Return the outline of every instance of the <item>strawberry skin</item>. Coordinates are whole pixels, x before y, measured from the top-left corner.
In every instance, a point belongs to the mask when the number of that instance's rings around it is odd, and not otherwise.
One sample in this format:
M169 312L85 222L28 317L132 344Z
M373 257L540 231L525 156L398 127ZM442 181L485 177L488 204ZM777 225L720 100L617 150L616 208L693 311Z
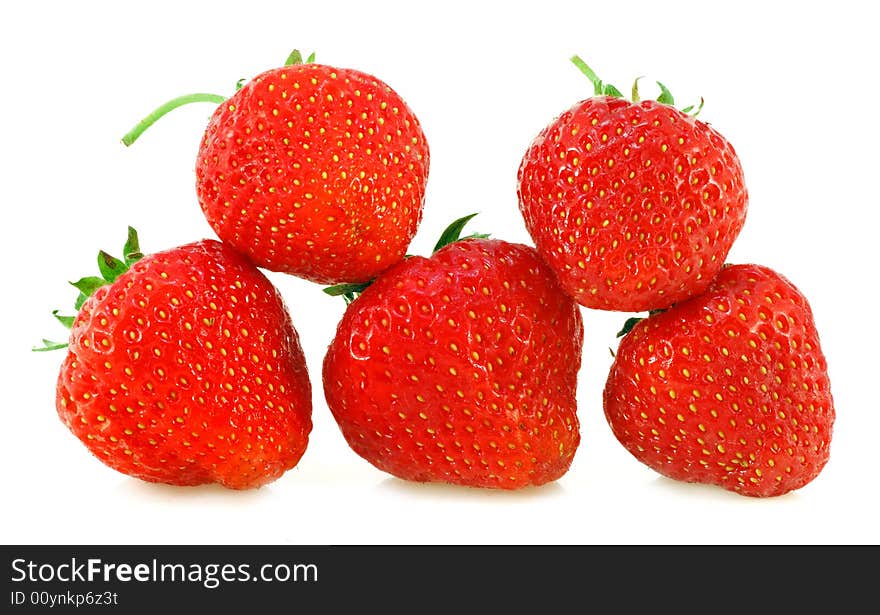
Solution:
M808 301L791 282L767 267L756 265L727 265L703 294L637 323L621 342L604 389L605 415L616 438L639 460L659 473L676 480L713 484L749 497L778 496L802 487L818 476L828 460L835 414L826 364Z
M60 418L98 459L120 472L147 481L181 485L194 485L215 482L232 489L254 488L274 480L298 463L306 448L311 425L311 389L301 345L280 294L261 272L230 248L218 242L206 240L145 256L110 285L101 286L82 306L71 329L69 349L57 382L57 410Z
M375 77L355 70L316 64L297 64L270 70L255 77L215 111L203 136L197 159L197 193L203 212L220 239L239 250L259 267L293 274L318 283L365 282L403 258L421 220L429 163L429 149L418 119L395 91Z
M467 239L446 245L429 258L412 256L383 274L349 306L324 359L323 382L328 405L351 449L378 468L405 480L442 482L475 487L514 489L556 480L568 470L580 439L575 398L583 335L582 321L577 304L564 294L551 272L531 247L497 240Z
M582 305L596 309L630 311L662 309L703 291L720 268L745 222L748 196L741 165L733 146L712 127L668 105L648 99L637 103L614 97L595 96L572 106L547 126L528 147L518 170L518 194L521 214L539 252L557 274L564 288Z

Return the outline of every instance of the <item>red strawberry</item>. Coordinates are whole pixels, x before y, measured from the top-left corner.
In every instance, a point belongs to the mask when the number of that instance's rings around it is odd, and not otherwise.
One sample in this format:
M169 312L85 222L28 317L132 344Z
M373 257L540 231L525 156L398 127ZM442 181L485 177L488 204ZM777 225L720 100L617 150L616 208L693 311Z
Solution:
M835 414L825 360L808 301L792 283L767 267L755 265L725 266L705 293L641 321L622 339L604 390L604 412L615 436L636 458L663 475L677 480L714 484L747 496L777 496L804 486L818 476L828 460Z
M406 480L447 482L467 486L513 489L555 480L567 472L580 440L575 398L582 343L582 323L577 304L563 293L554 276L532 248L502 241L479 238L457 241L436 251L430 258L412 256L377 278L346 310L322 366L324 389L328 405L351 449L378 468Z
M365 282L403 258L420 222L429 167L429 148L419 122L404 100L381 79L356 70L302 62L296 51L286 66L266 71L248 82L216 109L203 136L196 163L197 193L203 212L220 239L239 250L258 266L299 276L320 283ZM129 143L141 133L143 126L124 138Z
M573 59L595 83L595 95L574 105L546 126L528 147L518 171L518 192L521 212L538 251L559 277L564 288L583 306L605 310L641 311L665 308L704 290L721 267L746 218L748 196L741 165L733 147L716 129L673 107L672 96L663 85L659 99L639 101L637 87L633 86L633 102L623 99L615 87L602 83L576 55Z
M257 487L274 480L296 465L305 451L311 427L311 389L305 361L296 332L280 295L266 277L243 257L217 241L204 240L123 263L101 252L100 262L106 279L85 278L76 284L84 292L78 315L72 321L69 349L57 382L57 410L60 418L98 459L120 472L148 481L187 486L215 482L235 490ZM130 241L126 254L137 252Z

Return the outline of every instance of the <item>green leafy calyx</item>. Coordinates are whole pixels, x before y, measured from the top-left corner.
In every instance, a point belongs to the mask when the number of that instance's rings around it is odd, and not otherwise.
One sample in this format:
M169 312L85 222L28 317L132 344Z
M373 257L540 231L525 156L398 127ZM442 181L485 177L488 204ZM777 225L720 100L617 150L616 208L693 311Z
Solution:
M468 222L478 214L474 213L460 218L449 224L441 234L432 251L433 253L450 244L461 240L477 238L488 238L490 234L475 233L462 237L461 233ZM374 280L361 283L343 283L323 288L323 292L331 296L342 296L347 306L351 304L362 292L372 284ZM412 257L408 253L405 258Z
M138 235L134 228L128 227L127 238L123 248L123 258L119 259L102 250L98 251L97 262L100 276L86 276L69 283L79 291L74 303L74 308L78 312L87 299L99 288L113 282L135 262L144 256L140 249ZM46 351L60 349L66 347L67 343L50 341L44 338L41 346L34 346L32 351ZM60 314L59 310L54 310L51 315L66 328L71 329L75 320L75 316Z
M284 66L298 65L311 63L315 63L315 52L311 53L304 62L301 52L297 49L294 49L290 54L285 62Z
M574 55L569 59L590 81L594 87L594 96L606 96L618 98L624 98L621 92L614 86L601 80L592 68L588 65L578 56ZM675 105L674 97L668 88L661 81L655 81L660 91L656 99L657 102L671 106ZM631 90L631 102L638 102L642 99L639 91L638 82L643 77L639 77L634 80ZM694 111L694 104L681 109L682 112L696 117L702 109L704 102L702 98L699 104Z
M346 305L350 304L360 294L373 282L371 281L361 283L343 283L323 288L323 292L331 296L342 296L345 301Z
M469 221L475 217L478 213L473 213L455 220L446 227L431 252L436 252L447 245L463 239L480 238L488 238L490 234L474 233L461 238L461 233Z
M623 337L631 331L640 321L645 320L646 317L640 316L629 318L625 321L620 331L616 335L617 338ZM666 311L666 309L655 309L649 311L647 318Z

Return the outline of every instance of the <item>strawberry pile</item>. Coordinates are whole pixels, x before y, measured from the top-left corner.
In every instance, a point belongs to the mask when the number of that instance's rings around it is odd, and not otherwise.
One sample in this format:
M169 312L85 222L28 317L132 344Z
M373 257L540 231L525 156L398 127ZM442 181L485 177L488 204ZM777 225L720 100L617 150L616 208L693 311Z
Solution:
M815 480L827 463L835 414L824 355L808 300L786 277L760 264L728 264L727 257L746 220L749 196L737 151L720 132L697 118L703 106L679 110L663 83L657 100L641 100L636 79L630 101L576 56L572 60L593 84L594 94L560 113L528 144L516 174L519 210L535 246L462 232L472 214L450 224L428 257L406 253L422 218L431 155L418 118L399 94L379 78L357 70L320 64L294 50L285 64L239 84L233 95L189 94L160 106L122 138L129 146L156 120L183 103L206 102L218 105L202 135L195 166L196 198L216 237L145 255L132 228L119 259L99 251L99 275L77 280L76 315L54 315L71 330L66 344L47 341L38 350L68 349L57 380L57 412L62 422L104 465L141 480L178 485L217 483L231 489L252 489L277 480L304 457L312 427L312 385L293 319L282 296L260 269L290 274L321 285L348 304L324 355L321 377L327 407L352 451L380 470L404 480L442 482L478 488L516 489L553 482L568 472L581 441L579 414L601 403L609 429L637 461L674 480L716 485L747 497L779 496ZM581 308L647 314L626 320L601 398L579 408L576 396L584 333Z

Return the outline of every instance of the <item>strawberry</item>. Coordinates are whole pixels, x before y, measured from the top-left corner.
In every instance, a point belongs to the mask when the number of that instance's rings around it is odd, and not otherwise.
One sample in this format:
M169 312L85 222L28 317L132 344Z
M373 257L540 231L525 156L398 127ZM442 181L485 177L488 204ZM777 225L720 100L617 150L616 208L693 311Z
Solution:
M513 489L554 481L567 472L580 440L575 398L583 335L579 306L561 290L554 276L532 247L479 237L454 241L458 233L446 234L431 257L412 256L383 273L349 305L324 358L323 385L329 407L351 449L379 469L406 480L443 482L474 487Z
M261 272L232 249L214 240L204 240L140 258L136 235L131 229L124 262L100 252L99 260L104 278L84 278L74 284L81 290L78 315L59 319L71 326L68 351L57 381L57 415L97 458L116 471L147 481L187 486L215 482L232 489L254 488L274 480L296 465L306 449L311 426L311 388L302 349L281 296ZM64 346L47 342L44 350Z
M365 282L403 258L421 220L429 165L429 148L418 119L399 94L378 78L357 70L306 62L294 51L285 66L264 72L243 85L228 101L217 95L190 95L166 103L122 139L129 145L142 131L164 113L180 104L202 100L220 102L202 137L196 163L196 192L204 214L219 238L247 256L256 266L287 273L320 283Z
M826 364L808 300L790 281L767 267L756 265L725 266L704 293L639 322L622 338L604 389L604 413L615 436L630 453L652 469L675 480L713 484L746 496L776 496L798 489L815 479L828 461L835 414Z
M690 115L691 107L681 111L672 106L675 101L666 87L659 83L662 94L657 100L639 100L637 82L633 87L633 101L624 99L615 87L603 83L577 55L573 60L594 83L594 96L573 105L544 128L526 149L517 174L519 207L536 248L558 276L564 288L583 306L604 310L639 311L662 309L703 291L721 267L746 218L748 195L740 162L732 145L714 128Z

